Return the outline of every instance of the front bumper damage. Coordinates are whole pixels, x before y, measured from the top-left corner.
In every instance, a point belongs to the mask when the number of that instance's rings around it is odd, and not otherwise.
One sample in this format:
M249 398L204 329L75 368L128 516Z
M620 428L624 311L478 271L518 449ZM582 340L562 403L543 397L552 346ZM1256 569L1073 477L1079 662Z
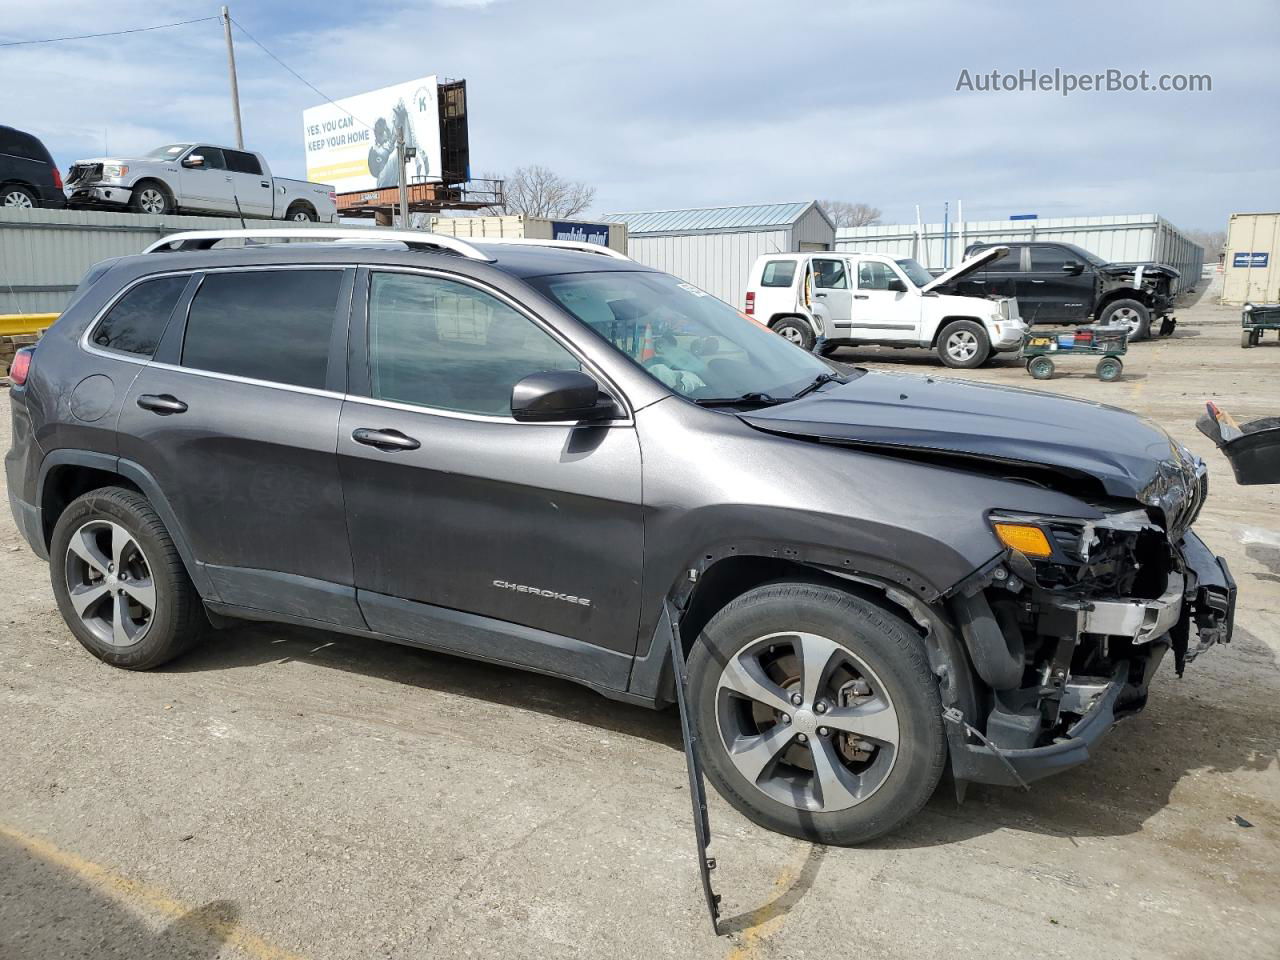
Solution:
M1038 673L1028 663L1033 682L990 694L990 703L979 701L975 713L986 711L985 722L971 723L954 707L944 714L955 780L1024 787L1029 783L1087 761L1096 743L1121 719L1144 708L1150 681L1162 660L1172 650L1179 677L1185 665L1214 644L1230 642L1237 588L1224 559L1214 555L1195 534L1187 531L1176 549L1176 565L1162 594L1151 599L1048 600L1049 609L1039 611L1040 622L1051 624L1061 639ZM972 650L976 632L985 621L960 618L967 646ZM983 663L975 656L975 667L981 674ZM1002 632L1013 627L1005 621Z
M77 185L68 187L66 191L68 207L120 206L129 204L132 196L132 188L104 183L98 183L87 186Z

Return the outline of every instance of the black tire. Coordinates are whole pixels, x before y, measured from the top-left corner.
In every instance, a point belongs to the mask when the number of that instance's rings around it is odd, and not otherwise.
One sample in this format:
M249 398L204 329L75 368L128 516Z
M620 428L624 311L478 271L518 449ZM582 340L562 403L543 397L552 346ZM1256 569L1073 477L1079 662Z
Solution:
M303 202L296 202L288 208L285 219L290 221L307 222L314 222L318 221L318 215L309 205Z
M142 213L154 215L162 215L174 213L175 205L172 197L166 187L158 181L152 180L142 180L134 186L129 203L129 209L136 213Z
M708 777L719 792L746 817L769 830L826 844L849 845L869 841L897 828L916 814L932 795L943 773L946 751L938 686L919 635L898 616L841 588L807 583L783 582L758 587L733 601L714 617L696 641L689 660L691 703L699 733L699 748ZM719 719L742 707L742 701L720 688L723 668L742 653L763 650L772 635L798 631L826 638L842 656L849 651L867 667L877 695L886 696L897 718L898 743L867 796L852 805L830 810L805 809L777 799L756 783L796 768L777 758L752 783L731 758ZM777 757L796 749L812 760L815 749L838 749L830 731L818 726L810 744L793 740ZM811 711L795 707L795 726L772 722L784 737L821 721L816 703ZM877 746L865 774L870 775L885 748ZM818 778L811 771L810 790Z
M1112 382L1120 378L1123 370L1123 363L1118 358L1112 357L1104 357L1098 363L1096 369L1096 373L1099 379L1105 382Z
M1106 306L1099 317L1099 323L1104 326L1116 323L1126 326L1130 330L1128 340L1132 342L1141 341L1149 339L1151 318L1149 309L1139 301L1130 299L1118 299Z
M19 209L30 209L37 208L41 205L35 193L27 187L17 184L7 184L0 188L0 207Z
M1052 378L1056 368L1054 363L1049 357L1043 356L1036 356L1028 360L1026 367L1028 372L1034 379L1041 380L1047 380Z
M50 546L51 584L62 616L80 643L98 658L114 666L135 670L151 669L183 653L201 637L207 624L201 601L168 532L148 501L137 492L118 487L105 487L85 494L70 503L56 522ZM106 587L105 611L96 604L85 608L87 613L101 611L104 617L115 612L114 586L106 583L110 575L124 576L125 590L144 584L143 573L148 574L154 600L152 611L129 644L107 641L73 606L70 580L78 578L76 571L91 571L91 565L79 559L83 554L69 550L72 538L92 528L103 528L101 535L114 537L113 525L123 528L136 546L137 552L124 551L121 556L130 561L128 572L122 559L121 570L102 575L95 583ZM109 559L106 550L99 550L103 560Z
M807 321L798 317L785 317L776 321L772 326L773 331L806 351L812 351L816 338L812 328Z
M949 324L940 331L937 340L936 351L943 364L951 368L970 369L981 366L991 354L990 340L986 331L981 324L970 320L959 320Z
M1255 346L1256 342L1254 338L1255 331L1249 330L1243 330L1241 338L1241 346L1246 349Z

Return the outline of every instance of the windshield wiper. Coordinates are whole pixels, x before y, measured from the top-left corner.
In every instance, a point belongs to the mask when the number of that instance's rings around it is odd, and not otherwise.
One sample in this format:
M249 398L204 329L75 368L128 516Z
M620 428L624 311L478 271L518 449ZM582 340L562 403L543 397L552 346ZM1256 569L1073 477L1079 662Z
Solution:
M745 405L767 406L787 402L788 398L776 398L766 393L760 392L748 392L736 397L702 398L693 400L700 406L712 407Z
M820 374L808 385L803 388L793 395L790 399L799 399L815 391L825 384L833 382L846 382L842 376L833 372L829 372Z

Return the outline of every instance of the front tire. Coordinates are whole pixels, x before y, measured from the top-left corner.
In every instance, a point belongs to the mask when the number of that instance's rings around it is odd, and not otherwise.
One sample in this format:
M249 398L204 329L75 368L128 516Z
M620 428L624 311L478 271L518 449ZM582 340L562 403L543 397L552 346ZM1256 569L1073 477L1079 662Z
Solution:
M782 834L828 844L848 845L866 842L893 830L912 817L931 797L942 774L946 753L938 688L918 634L898 616L842 589L807 583L785 582L756 587L718 612L701 634L689 658L689 683L699 735L699 747L709 779L723 796L751 821Z
M798 317L785 317L773 323L772 330L785 339L807 351L812 351L816 339L815 335L809 324L804 320Z
M128 207L135 212L156 215L162 215L172 213L174 209L174 204L167 190L156 181L143 180L133 188Z
M951 368L970 369L978 367L986 361L991 353L990 339L981 324L967 319L951 323L942 330L937 339L937 353L943 364Z
M1254 338L1254 331L1250 330L1243 330L1241 337L1241 344L1242 348L1250 348L1256 345L1256 342Z
M1130 299L1121 299L1112 302L1104 309L1099 319L1099 323L1104 326L1116 324L1125 326L1129 332L1128 340L1132 342L1147 340L1150 335L1151 316L1147 307L1139 301Z
M151 669L179 655L199 639L206 621L199 598L170 536L148 501L138 493L118 486L91 491L74 500L57 520L50 545L50 567L52 587L62 616L80 643L98 658L116 667L137 670Z

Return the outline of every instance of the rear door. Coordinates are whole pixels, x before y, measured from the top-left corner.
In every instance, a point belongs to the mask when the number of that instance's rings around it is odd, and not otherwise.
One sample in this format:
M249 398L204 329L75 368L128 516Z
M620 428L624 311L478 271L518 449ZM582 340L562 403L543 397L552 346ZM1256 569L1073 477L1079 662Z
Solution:
M848 262L844 257L813 257L811 263L813 274L813 295L815 303L825 306L831 322L835 328L834 335L829 331L828 336L838 337L842 331L847 330L851 321L852 295Z
M920 295L915 291L907 292L889 289L894 280L902 281L896 270L885 261L874 259L858 259L856 269L856 285L853 295L852 336L857 339L891 341L915 341L919 340L920 310Z
M246 151L224 149L223 154L239 209L246 216L271 218L273 213L273 185L271 179L265 176L257 156Z
M451 276L373 269L357 288L367 292L367 309L357 296L351 340L351 388L336 435L360 605L371 628L395 636L622 688L636 642L643 546L639 443L630 418L593 426L520 423L510 417L511 388L531 372L582 367L581 360L537 319L500 294Z
M119 420L119 453L148 473L163 494L192 553L224 603L346 626L363 627L356 605L335 446L345 378L346 321L354 270L334 267L210 270L186 291L151 363L144 367L129 389Z
M184 157L184 163L179 165L179 182L182 196L177 200L180 206L220 212L235 212L234 190L231 175L227 169L223 152L220 148L206 145L200 145L191 149ZM204 160L200 167L187 167L185 161L195 156L200 156Z

